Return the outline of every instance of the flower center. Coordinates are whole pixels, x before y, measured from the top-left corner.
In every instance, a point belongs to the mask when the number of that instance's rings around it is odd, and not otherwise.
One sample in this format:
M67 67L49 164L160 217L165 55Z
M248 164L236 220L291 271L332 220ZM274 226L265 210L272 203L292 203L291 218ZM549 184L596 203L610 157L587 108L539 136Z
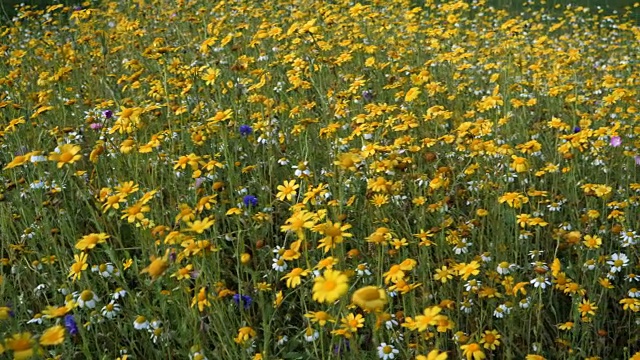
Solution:
M333 291L337 286L336 282L332 280L326 280L323 285L323 289L328 292Z

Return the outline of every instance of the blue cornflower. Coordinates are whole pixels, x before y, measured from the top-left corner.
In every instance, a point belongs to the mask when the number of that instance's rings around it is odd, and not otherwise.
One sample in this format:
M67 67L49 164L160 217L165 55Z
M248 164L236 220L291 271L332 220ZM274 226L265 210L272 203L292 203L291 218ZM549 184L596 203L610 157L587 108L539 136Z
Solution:
M107 110L103 111L103 114L106 119L111 119L113 115L113 112L110 110Z
M244 136L250 135L253 131L252 127L248 125L241 125L239 129L240 134Z
M65 326L70 335L74 336L78 334L79 331L76 323L73 316L69 314L65 316L64 321Z
M246 295L235 294L234 296L233 294L233 300L236 304L240 305L240 303L242 303L244 307L245 310L249 308L251 305L253 300L250 296Z
M573 132L576 133L580 132L581 130L581 128L579 126L575 126L577 127L574 127Z
M258 204L258 198L252 195L247 195L243 197L243 202L247 207L252 206L257 206Z

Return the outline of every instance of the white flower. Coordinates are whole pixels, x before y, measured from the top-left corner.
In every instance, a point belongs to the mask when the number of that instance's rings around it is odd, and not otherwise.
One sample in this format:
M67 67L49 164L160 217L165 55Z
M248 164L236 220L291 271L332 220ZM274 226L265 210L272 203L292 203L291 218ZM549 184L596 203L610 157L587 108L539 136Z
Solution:
M548 203L547 207L549 211L554 212L560 211L563 204L563 202L553 202L549 204Z
M113 319L117 314L120 310L120 305L114 301L112 300L109 304L105 305L101 310L102 315L108 319Z
M639 298L640 296L640 289L636 288L631 288L628 292L628 296L632 298Z
M596 261L592 259L590 259L585 262L583 266L588 270L594 270L596 266Z
M468 314L469 313L471 313L473 304L473 300L471 299L465 299L467 300L463 301L460 307L460 310Z
M509 307L504 304L501 304L495 309L493 315L497 318L503 318L504 316L509 314L511 310Z
M113 274L117 275L119 274L117 269L116 269L112 263L106 263L98 265L93 265L91 271L99 273L102 277L106 278L108 278Z
M402 332L400 331L395 331L397 332L392 333L390 338L391 342L398 344L399 342L401 345L404 341L404 336Z
M76 301L77 301L79 307L82 308L86 307L91 309L96 307L96 304L99 299L95 293L94 293L90 290L83 290L85 291L81 292Z
M140 330L148 329L149 327L149 323L144 316L139 316L134 320L133 324L135 329Z
M288 340L288 338L285 334L284 336L282 336L278 339L277 344L280 346L284 345Z
M194 352L194 353L189 355L189 360L207 360L209 359L200 352Z
M312 342L319 338L319 332L310 327L309 326L306 330L304 335L305 341L310 342Z
M517 267L515 264L511 264L505 261L499 263L496 270L500 275L504 275L508 274Z
M378 355L380 359L386 360L390 359L394 359L397 353L398 355L399 351L399 350L394 347L393 345L387 344L383 342L378 347Z
M453 249L456 255L465 254L468 252L468 247L473 244L465 242L468 240L464 239L462 239L456 243Z
M44 284L39 284L39 285L35 287L33 291L36 296L39 296L43 294L45 289L46 289L46 285Z
M536 288L540 287L540 288L544 289L549 285L551 285L551 282L544 276L538 276L534 279L530 280L530 283Z
M629 262L628 258L625 254L621 253L611 254L611 260L607 261L607 264L611 265L611 267L610 271L614 273L617 272L621 271L622 268L627 266Z
M467 282L464 286L466 291L476 291L480 288L481 284L481 282L477 280L473 279L472 279L468 281Z
M391 319L385 321L385 327L389 330L391 330L398 325L398 323L396 319L394 314L391 314Z
M360 276L369 276L372 274L370 270L368 268L367 263L365 263L357 265L356 270L357 275Z
M31 319L27 321L27 324L34 324L34 323L39 325L43 323L42 314L38 313Z
M148 330L150 334L150 339L155 343L157 343L158 339L162 336L164 331L163 328L158 325L157 327L150 327Z
M117 288L112 295L111 295L114 300L117 300L125 297L127 293L126 290L125 290L121 288Z
M621 235L620 235L623 241L632 241L634 240L636 236L636 232L631 230L627 230L626 232L621 232Z
M545 252L542 250L533 250L529 252L529 256L533 259L543 254Z
M635 231L627 230L629 231L623 232L621 234L621 238L620 242L622 247L628 247L637 244L637 240L638 238Z
M274 258L273 261L272 268L278 272L282 272L286 270L288 266L284 259L281 257L277 257L279 258Z

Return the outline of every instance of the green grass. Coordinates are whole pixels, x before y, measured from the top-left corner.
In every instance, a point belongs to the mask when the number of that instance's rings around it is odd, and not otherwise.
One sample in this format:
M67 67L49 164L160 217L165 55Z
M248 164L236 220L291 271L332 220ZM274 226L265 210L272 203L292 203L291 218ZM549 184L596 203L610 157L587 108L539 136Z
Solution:
M84 8L39 6L19 9L16 21L0 27L0 339L0 354L9 358L116 359L378 359L392 351L398 359L482 359L638 359L640 311L638 232L640 120L637 10L611 13L573 7L541 11L548 3L507 10L452 1L415 7L413 1L368 1L367 6L309 1L231 2L138 0L85 4Z

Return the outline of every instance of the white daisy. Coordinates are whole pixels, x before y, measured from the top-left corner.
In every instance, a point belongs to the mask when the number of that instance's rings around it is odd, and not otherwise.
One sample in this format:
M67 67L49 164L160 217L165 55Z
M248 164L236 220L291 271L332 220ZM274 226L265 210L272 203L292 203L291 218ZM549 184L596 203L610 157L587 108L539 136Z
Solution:
M628 256L623 253L617 253L611 255L611 259L607 262L611 267L610 271L614 273L617 272L621 271L622 268L627 266L629 262Z
M378 355L380 359L386 360L390 359L394 359L395 357L399 352L400 351L393 346L394 345L387 344L383 342L378 347Z

